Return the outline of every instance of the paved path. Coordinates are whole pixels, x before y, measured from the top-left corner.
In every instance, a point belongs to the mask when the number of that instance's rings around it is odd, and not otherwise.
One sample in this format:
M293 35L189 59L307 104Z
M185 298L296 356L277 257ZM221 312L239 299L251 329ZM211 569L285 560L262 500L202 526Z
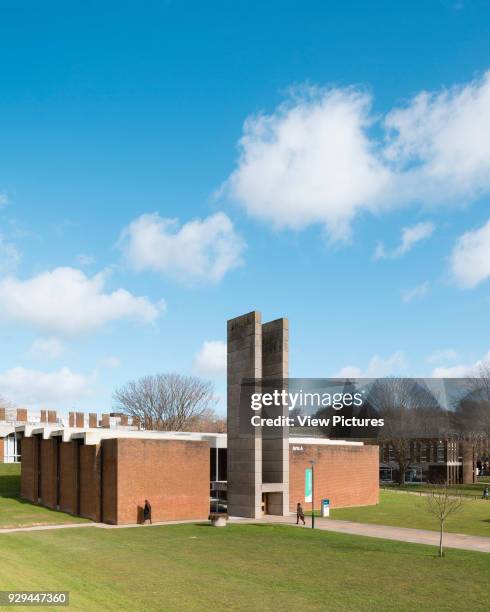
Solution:
M439 533L434 531L399 527L320 518L315 517L315 528L322 530L400 541L439 546ZM444 536L444 547L455 548L490 553L490 537L466 535L446 532ZM280 524L293 524L296 528L295 517L277 517L269 516L256 522ZM307 517L306 528L311 528L311 518Z
M139 528L155 526L170 525L193 523L201 523L204 521L188 520L183 520L179 521L174 521L154 522L150 524L111 525L104 523L91 522L81 523L51 524L52 525L40 525L24 527L20 527L0 528L0 535L12 533L40 531L66 529L93 527L91 528L110 529Z
M353 522L315 517L315 528L322 530L399 541L439 546L439 534L435 531ZM490 537L475 536L451 533L444 533L444 547L490 553ZM11 533L90 527L105 529L139 528L150 527L152 525L110 525L102 523L87 522L56 525L46 525L0 529L0 535ZM295 516L280 517L268 516L261 519L254 520L231 517L230 522L234 524L257 523L289 525L296 527L294 520ZM154 523L152 526L202 522L201 521L170 521ZM301 528L310 528L311 517L307 517L307 527L297 526Z

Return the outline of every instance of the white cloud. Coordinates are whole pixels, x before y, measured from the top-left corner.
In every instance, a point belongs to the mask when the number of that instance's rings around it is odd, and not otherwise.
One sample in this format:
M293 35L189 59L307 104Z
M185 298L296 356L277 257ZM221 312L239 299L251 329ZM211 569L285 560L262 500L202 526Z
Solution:
M444 362L453 361L459 357L458 352L453 349L442 349L444 350L439 350L432 353L426 358L426 362L433 364Z
M41 359L48 358L53 359L59 357L64 351L64 346L60 340L54 337L48 338L37 338L31 345L28 352L30 356L36 359Z
M15 270L20 260L20 254L16 247L10 243L5 240L0 233L0 273L6 273Z
M348 236L351 221L361 209L377 210L379 206L379 195L389 188L390 174L374 151L366 130L374 123L370 113L371 97L366 93L353 89L309 89L293 97L269 115L263 114L249 117L245 122L242 137L239 142L240 156L238 166L222 189L242 204L251 215L280 227L300 229L317 222L325 224L332 238L344 238Z
M393 110L387 116L385 126L390 133L388 146L385 151L386 157L397 164L397 168L403 170L399 181L400 193L419 198L427 198L436 202L443 202L447 200L472 199L490 190L490 101L490 70L483 77L472 82L436 92L421 92L403 108Z
M223 213L217 213L202 220L195 219L179 227L178 220L162 217L157 213L143 215L133 221L122 233L119 243L131 267L138 271L149 270L162 273L188 283L207 281L212 283L219 282L228 271L242 264L242 255L245 245L243 240L235 232L231 220Z
M221 190L244 207L251 216L281 227L301 229L314 223L324 224L331 239L343 239L349 236L352 222L360 212L377 213L414 203L443 205L470 201L490 191L490 71L481 78L461 86L436 92L421 92L401 108L394 108L384 117L377 117L371 112L372 99L366 92L353 88L311 88L295 93L271 113L251 116L245 121L239 145L239 162Z
M374 255L375 259L380 259L385 258L392 259L400 257L408 252L419 241L429 238L434 231L435 227L432 222L422 222L412 226L403 228L401 234L401 240L399 246L391 251L386 251L382 243L378 243Z
M95 257L85 254L82 253L77 256L77 264L83 267L93 265L96 261Z
M194 367L197 372L204 376L222 376L226 374L227 362L227 346L225 342L221 341L205 341L199 351L195 356Z
M468 289L472 288L488 278L490 275L490 220L477 230L466 232L457 239L450 258L450 267L451 273L455 281L461 288Z
M126 290L120 289L110 293L103 292L107 274L103 273L88 277L80 270L66 267L44 272L27 280L22 280L12 277L8 277L0 281L0 319L8 321L28 324L35 328L47 333L64 336L72 336L96 330L108 322L127 318L147 323L155 321L159 315L162 304L154 304L144 297L136 297Z
M357 366L344 366L335 376L343 378L370 378L383 377L398 374L407 367L405 356L402 351L397 351L386 358L383 358L378 355L374 355L370 360L366 369L364 370Z
M415 299L421 298L427 294L429 290L429 282L425 282L421 284L414 287L410 289L404 290L402 293L402 298L403 302L408 303Z
M109 369L115 369L120 367L121 365L121 360L118 358L113 356L109 356L104 358L101 360L101 365L106 368Z
M45 372L18 367L0 373L0 389L7 398L15 403L29 407L50 406L65 408L86 395L90 390L92 378L73 372L66 367L54 372Z
M490 350L479 360L472 364L460 364L452 366L446 366L436 367L430 375L435 378L461 378L469 376L477 376L482 365L486 368L490 365Z
M7 204L8 202L8 198L6 194L2 193L0 193L0 207Z

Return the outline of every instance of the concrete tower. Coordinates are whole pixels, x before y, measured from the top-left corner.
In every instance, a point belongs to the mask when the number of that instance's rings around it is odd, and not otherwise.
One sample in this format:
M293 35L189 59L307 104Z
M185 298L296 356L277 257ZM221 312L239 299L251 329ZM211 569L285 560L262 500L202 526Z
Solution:
M289 513L289 458L288 429L283 427L265 428L253 427L250 420L254 413L250 406L250 397L252 393L284 387L283 379L288 378L288 323L286 319L279 319L262 325L260 312L255 311L227 321L227 342L228 346L227 365L228 463L228 511L231 515L253 518L259 517L264 513L283 515ZM271 408L267 416L287 414L287 407Z

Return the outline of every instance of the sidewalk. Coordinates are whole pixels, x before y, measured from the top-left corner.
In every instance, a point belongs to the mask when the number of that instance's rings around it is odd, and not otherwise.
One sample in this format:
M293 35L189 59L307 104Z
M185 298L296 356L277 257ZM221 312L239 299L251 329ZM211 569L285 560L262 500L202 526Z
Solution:
M439 546L439 533L434 531L397 527L320 518L315 516L315 528L320 530L413 543ZM110 525L103 523L73 523L67 524L9 528L0 529L0 535L12 533L40 531L62 529L85 528L115 529L134 528L148 528L152 526L160 526L204 522L191 520L189 521L177 521L155 522L151 525ZM472 551L490 553L490 537L485 537L451 533L444 533L444 547L455 548ZM277 524L305 529L311 528L311 517L307 517L307 526L295 525L295 515L283 517L270 515L260 519L251 519L235 517L230 517L230 524L249 524L253 523L270 524Z
M72 523L30 526L20 527L0 528L0 535L11 533L27 532L53 530L80 528L86 528L113 529L136 528L142 528L146 527L185 524L200 523L204 522L204 519L200 521L194 520L166 521L149 523L145 524L127 524L113 525L105 523L90 522L80 523Z
M315 517L315 529L385 539L439 546L439 532L426 530L353 522ZM443 542L445 547L490 553L490 537L468 535L445 532ZM287 517L268 516L255 522L274 524L288 524L296 527L295 516ZM303 528L311 528L311 517L307 517L307 527L297 526Z

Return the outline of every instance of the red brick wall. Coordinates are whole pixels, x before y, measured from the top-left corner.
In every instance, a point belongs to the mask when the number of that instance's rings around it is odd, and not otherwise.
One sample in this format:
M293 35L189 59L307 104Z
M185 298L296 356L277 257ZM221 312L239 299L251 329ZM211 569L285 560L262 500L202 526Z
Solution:
M55 440L53 439L40 440L41 446L41 496L42 504L51 508L56 508L56 457Z
M0 421L5 421L6 417L6 412L4 407L0 407Z
M53 410L49 410L47 414L48 422L49 423L56 423L57 419L57 412Z
M91 428L95 428L98 426L98 422L97 415L96 413L90 413L89 416L89 427Z
M47 419L47 415L45 410L41 410L40 413L40 422L42 423L46 423Z
M75 413L73 412L69 412L69 427L71 428L75 427Z
M101 442L101 450L100 450L102 465L102 478L103 482L102 487L102 511L103 515L100 520L106 523L117 524L117 439L108 439Z
M152 506L152 517L154 521L198 519L206 519L209 513L209 444L205 442L119 439L112 441L116 446L117 464L116 484L117 500L117 513L116 520L118 524L131 524L140 521L145 498L149 500ZM112 483L104 478L104 500ZM107 441L103 441L104 449L104 463L107 459L105 451ZM104 521L109 519L104 515Z
M60 509L66 512L72 513L76 513L76 482L74 468L76 463L75 458L75 451L76 453L75 443L71 442L60 442Z
M21 482L21 496L33 502L37 503L37 442L38 442L37 438L32 437L22 438L22 459Z
M290 510L294 512L297 502L301 502L305 510L311 509L311 503L304 502L305 492L305 469L311 467L308 460L315 460L315 508L319 510L321 499L326 498L330 499L330 507L334 508L351 506L372 505L379 503L379 447L372 445L361 446L311 445L290 445ZM293 446L303 447L302 451L293 451Z
M76 422L76 427L83 428L85 425L85 416L83 412L77 412L75 416Z
M99 520L100 497L99 493L100 489L99 466L97 458L97 447L94 445L80 446L80 515L94 520Z

